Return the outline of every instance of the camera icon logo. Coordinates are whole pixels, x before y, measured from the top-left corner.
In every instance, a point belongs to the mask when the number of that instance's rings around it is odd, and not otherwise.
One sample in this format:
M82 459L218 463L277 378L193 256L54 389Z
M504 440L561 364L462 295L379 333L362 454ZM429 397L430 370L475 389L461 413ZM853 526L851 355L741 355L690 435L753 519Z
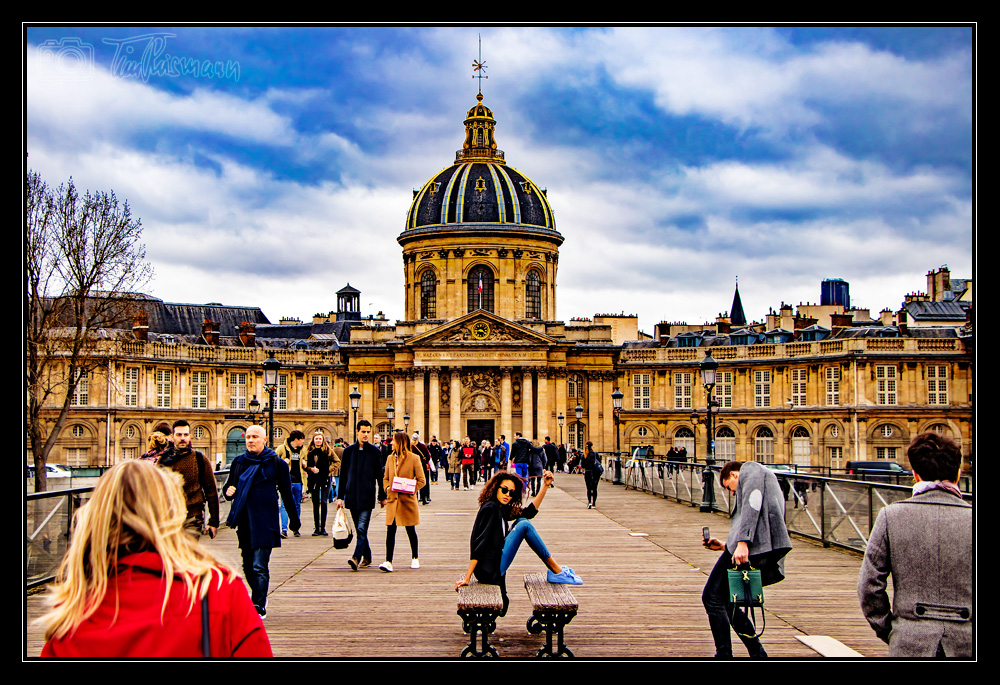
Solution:
M94 49L93 45L83 42L78 38L68 37L58 40L47 40L38 46L38 51L43 62L47 67L47 77L54 79L73 79L88 78L93 75L94 65Z

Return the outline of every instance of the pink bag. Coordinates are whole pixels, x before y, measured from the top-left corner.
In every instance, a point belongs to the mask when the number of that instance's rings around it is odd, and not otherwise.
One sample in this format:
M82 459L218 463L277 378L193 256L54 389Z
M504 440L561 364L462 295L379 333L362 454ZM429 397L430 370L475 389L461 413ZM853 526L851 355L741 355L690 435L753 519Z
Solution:
M416 490L416 479L409 479L396 476L393 479L391 487L392 492L407 494L414 494Z

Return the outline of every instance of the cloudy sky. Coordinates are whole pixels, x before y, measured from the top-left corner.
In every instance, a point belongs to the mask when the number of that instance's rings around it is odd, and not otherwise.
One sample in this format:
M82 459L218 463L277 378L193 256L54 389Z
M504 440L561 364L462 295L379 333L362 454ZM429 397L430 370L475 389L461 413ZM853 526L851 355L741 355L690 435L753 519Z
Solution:
M471 69L480 32L488 77L482 91L497 120L496 138L509 163L546 189L565 242L560 251L558 315L561 319L607 312L637 313L644 331L660 320L702 323L729 309L737 276L747 316L758 320L781 303L818 302L820 280L833 276L849 280L853 305L897 309L905 292L925 289L925 272L947 263L955 277L973 277L973 34L970 28L357 28L180 27L38 27L25 30L25 120L27 164L53 186L72 177L79 188L116 191L142 220L148 257L156 273L149 293L167 301L260 306L271 321L336 309L335 291L348 282L362 291L362 312L403 316L403 270L398 242L414 189L452 162L464 138L462 121L478 90Z

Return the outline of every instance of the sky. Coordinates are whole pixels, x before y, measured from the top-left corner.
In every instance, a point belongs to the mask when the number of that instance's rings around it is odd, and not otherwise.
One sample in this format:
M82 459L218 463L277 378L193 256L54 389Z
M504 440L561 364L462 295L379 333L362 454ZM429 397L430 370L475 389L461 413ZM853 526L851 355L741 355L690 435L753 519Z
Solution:
M114 191L140 219L154 277L146 292L169 302L259 306L272 322L336 310L336 291L348 283L361 290L361 313L403 317L403 265L398 242L415 189L453 162L480 82L471 78L481 39L488 80L481 81L485 104L495 112L497 142L508 163L546 189L564 243L560 250L556 314L561 321L603 313L636 314L645 333L660 321L704 323L729 310L737 278L747 318L758 321L782 303L817 303L823 278L847 279L854 306L898 310L905 293L926 290L926 272L947 264L954 278L973 275L973 29L966 27L224 27L33 27L24 29L23 111L27 167L55 187L71 178L79 189Z

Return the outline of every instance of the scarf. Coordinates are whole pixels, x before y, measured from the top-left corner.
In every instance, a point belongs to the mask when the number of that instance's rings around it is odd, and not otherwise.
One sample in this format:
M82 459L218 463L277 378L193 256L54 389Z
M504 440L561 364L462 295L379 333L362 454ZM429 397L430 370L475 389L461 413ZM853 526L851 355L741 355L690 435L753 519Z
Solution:
M962 499L962 494L958 487L954 482L946 480L938 480L934 481L921 481L915 484L912 489L912 493L914 496L927 491L938 489L948 492Z
M161 455L158 463L162 466L171 466L191 454L193 450L189 447L183 451L181 451L174 449L172 444L170 444Z
M277 455L273 449L266 447L258 455L247 452L237 458L241 463L242 469L239 476L235 494L227 521L227 526L235 528L247 505L249 493L254 484L263 480L264 475L261 467L268 461L274 459Z

